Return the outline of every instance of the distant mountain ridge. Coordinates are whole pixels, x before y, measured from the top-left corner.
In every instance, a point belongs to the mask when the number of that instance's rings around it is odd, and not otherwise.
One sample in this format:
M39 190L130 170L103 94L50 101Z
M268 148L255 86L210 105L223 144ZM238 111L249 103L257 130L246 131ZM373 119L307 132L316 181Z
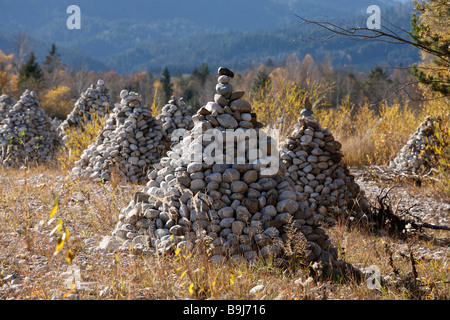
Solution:
M65 10L74 1L60 0L24 0L20 1L0 0L0 50L12 51L14 35L25 31L33 40L38 58L42 61L52 43L56 44L65 63L75 67L85 64L91 69L98 70L112 69L122 73L141 71L159 72L166 65L182 72L189 72L204 61L210 64L226 64L239 69L244 68L254 62L263 62L268 59L281 60L291 53L297 53L300 58L307 53L318 59L329 56L335 65L354 64L364 69L384 60L384 46L379 44L350 44L343 40L331 41L326 44L318 42L310 43L297 41L303 32L312 32L311 26L300 25L296 14L309 18L326 18L335 21L351 21L362 24L368 16L365 11L370 4L378 4L385 13L392 9L393 2L385 0L325 0L321 1L307 0L229 0L222 2L207 0L184 1L180 0L153 1L143 0L122 1L116 0L77 0L82 12L82 30L68 30L65 26L68 15ZM411 63L418 55L410 50L403 50L399 60L396 48L391 55L394 62ZM411 16L404 10L404 17L392 16L401 26L408 24Z

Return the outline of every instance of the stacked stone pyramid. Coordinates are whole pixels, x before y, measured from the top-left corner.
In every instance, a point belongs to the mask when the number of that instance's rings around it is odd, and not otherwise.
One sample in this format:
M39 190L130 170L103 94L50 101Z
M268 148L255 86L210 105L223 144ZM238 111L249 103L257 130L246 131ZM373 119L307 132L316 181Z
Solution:
M36 93L27 89L21 96L19 101L12 106L1 121L0 132L0 157L4 166L20 166L30 164L42 164L52 159L62 143L55 129L52 125L51 119L46 115L44 110L40 108L40 103L36 97Z
M76 161L71 174L74 177L88 178L99 181L109 181L112 173L117 174L118 178L131 182L142 182L146 180L146 175L149 168L160 159L164 152L164 145L160 142L163 138L162 127L162 121L154 118L151 113L150 109L144 106L138 93L123 90L120 94L121 104L116 104L105 123L105 127L101 130L96 139L82 154L80 160Z
M64 121L58 126L58 131L64 142L67 138L66 133L68 129L76 127L83 131L83 123L91 122L94 114L100 119L106 116L113 108L113 104L108 89L105 87L103 79L99 79L96 85L93 84L82 93L80 97L76 102L74 108Z
M322 128L320 124L314 120L312 106L308 98L305 98L305 108L301 112L302 116L292 133L281 147L280 156L286 167L286 179L294 184L294 189L299 195L300 214L297 218L309 221L314 218L333 225L337 218L343 217L347 218L349 214L359 219L368 211L369 205L363 191L355 181L355 177L350 174L349 170L341 161L343 155L341 151L341 145L326 128Z
M437 139L434 133L434 128L440 125L442 121L440 118L426 117L425 121L420 124L415 133L411 135L407 143L402 148L397 156L390 164L390 168L409 173L420 173L431 170L436 163L437 156L433 150L430 144L437 144Z
M192 129L193 125L192 115L195 112L193 107L186 102L183 98L178 99L176 96L172 96L168 103L162 108L161 114L156 117L158 119L162 121L162 128L164 136L164 141L166 144L166 149L168 150L173 142L178 142L182 138L183 138L186 132Z
M0 121L4 118L15 103L15 100L8 95L6 94L0 96Z
M184 139L167 153L149 174L149 182L119 214L119 221L111 236L103 239L100 248L113 248L113 244L121 243L120 249L142 250L146 252L169 252L177 248L191 249L204 241L209 244L211 259L222 261L228 258L242 258L251 260L259 256L280 258L292 251L292 243L303 244L305 261L319 260L328 263L335 260L337 253L324 229L320 227L313 215L306 219L300 218L304 213L301 203L303 194L295 190L294 183L286 178L283 163L279 158L276 143L260 129L262 125L251 111L251 105L243 99L244 92L234 92L231 83L235 73L221 66L218 71L219 77L214 102L209 102L193 116L194 127Z

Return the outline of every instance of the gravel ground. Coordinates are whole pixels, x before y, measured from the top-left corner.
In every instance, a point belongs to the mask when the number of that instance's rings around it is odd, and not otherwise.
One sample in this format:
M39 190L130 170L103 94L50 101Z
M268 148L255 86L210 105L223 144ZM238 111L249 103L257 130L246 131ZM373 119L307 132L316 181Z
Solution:
M355 180L366 193L367 198L374 204L378 195L382 192L386 192L389 188L393 187L389 192L389 197L394 205L398 207L399 211L405 210L409 209L410 216L417 219L422 222L445 226L450 226L450 197L429 192L417 186L412 186L416 180L413 178L407 183L407 176L400 176L396 171L391 171L386 167L363 167L361 168L352 168L351 173L355 176Z

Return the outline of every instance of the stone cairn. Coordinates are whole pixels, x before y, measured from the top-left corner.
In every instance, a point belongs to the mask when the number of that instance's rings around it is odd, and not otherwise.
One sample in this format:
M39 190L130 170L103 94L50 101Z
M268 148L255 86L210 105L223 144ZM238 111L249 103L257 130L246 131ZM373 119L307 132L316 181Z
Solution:
M0 121L5 118L7 114L15 103L15 100L8 95L6 94L0 96Z
M40 107L40 103L36 97L36 93L27 89L21 96L19 101L12 106L1 122L0 133L0 143L1 147L0 154L3 166L20 166L30 164L41 164L51 160L62 143L55 129L52 125L51 120Z
M120 93L121 104L116 104L105 123L105 127L100 131L94 143L89 146L82 154L80 160L76 161L71 173L72 177L88 178L100 181L109 181L113 172L126 181L143 183L146 179L147 170L160 159L164 152L164 146L160 143L163 138L162 127L162 121L154 118L151 113L150 109L144 106L140 97L137 93L124 90Z
M192 106L187 103L183 98L178 99L176 96L172 96L168 103L162 108L161 114L156 117L157 119L162 121L162 128L164 136L163 142L165 143L165 149L169 150L171 143L180 141L178 140L183 137L185 133L193 128L193 124L192 115L194 114L194 110Z
M355 181L355 177L349 174L349 170L341 161L343 155L341 151L341 145L326 128L322 128L320 124L314 120L312 106L308 98L305 98L305 107L301 112L302 116L292 133L281 147L280 156L286 167L286 180L294 184L294 189L298 196L300 211L299 219L323 221L327 224L334 224L339 216L347 218L350 213L359 220L368 212L369 204L364 192Z
M437 156L429 144L437 144L437 140L433 129L443 121L439 118L426 117L425 121L420 124L415 133L411 135L407 143L402 148L396 158L390 163L389 167L392 169L408 173L412 173L416 174L428 171L434 167L436 163Z
M76 102L74 108L64 121L58 126L58 132L61 136L63 141L66 141L67 137L66 133L69 128L78 128L83 131L83 124L92 121L94 113L100 119L105 117L113 108L113 104L108 90L105 86L103 80L99 79L96 85L93 84L82 93L80 97Z
M306 261L336 262L337 250L331 246L331 241L325 231L317 222L314 211L306 217L302 204L304 193L295 190L293 181L285 177L283 164L270 138L259 140L259 146L267 145L267 155L261 157L255 161L249 147L253 142L235 134L230 140L228 131L245 133L256 132L259 139L264 136L261 123L257 121L249 103L242 99L244 92L234 91L230 83L235 74L231 70L221 67L218 71L219 77L214 102L209 102L193 115L194 127L185 138L168 152L148 175L149 181L142 191L137 192L127 207L122 208L115 230L100 243L99 249L135 250L146 253L159 252L169 253L178 248L182 250L192 250L205 243L209 246L212 261L221 262L228 258L250 260L260 257L272 257L285 262L284 256L294 253L303 253ZM228 160L221 164L218 160L225 156ZM236 152L244 145L244 152ZM213 153L210 146L218 147ZM217 144L223 139L223 145Z

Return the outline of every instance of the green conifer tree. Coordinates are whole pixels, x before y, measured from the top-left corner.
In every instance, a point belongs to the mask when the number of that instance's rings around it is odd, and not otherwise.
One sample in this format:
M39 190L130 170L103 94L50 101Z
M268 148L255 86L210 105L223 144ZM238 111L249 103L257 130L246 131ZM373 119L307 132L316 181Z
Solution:
M168 67L166 67L168 66L164 67L162 74L161 83L163 87L163 91L165 100L165 102L169 101L171 96L172 96L173 90L172 86L170 73Z
M19 73L19 82L18 80L20 90L23 90L27 88L31 90L36 90L42 83L44 79L44 75L42 69L38 63L34 52L31 52L30 56L24 65L20 68Z

